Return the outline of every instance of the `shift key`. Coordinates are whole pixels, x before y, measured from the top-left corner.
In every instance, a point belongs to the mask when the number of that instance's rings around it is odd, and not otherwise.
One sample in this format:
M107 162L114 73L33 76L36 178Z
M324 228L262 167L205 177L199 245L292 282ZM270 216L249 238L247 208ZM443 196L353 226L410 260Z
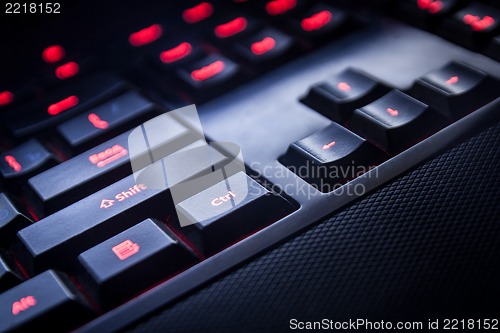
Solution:
M80 253L127 229L149 217L164 217L174 212L172 200L168 187L160 189L151 189L146 185L140 182L136 183L133 174L25 228L18 232L18 240L14 247L20 262L29 274L51 268L64 270L68 269ZM213 164L220 163L226 158L221 153L215 153L212 161L200 159L199 163L195 163L190 173L185 179L211 168Z

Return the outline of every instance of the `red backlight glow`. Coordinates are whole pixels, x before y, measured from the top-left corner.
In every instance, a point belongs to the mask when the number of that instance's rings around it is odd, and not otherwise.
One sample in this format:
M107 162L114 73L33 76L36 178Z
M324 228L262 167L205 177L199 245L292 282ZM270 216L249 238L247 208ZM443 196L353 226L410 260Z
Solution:
M208 65L196 70L192 71L191 76L194 80L199 81L203 81L212 77L218 74L224 70L225 66L224 62L220 60L218 60Z
M203 2L191 8L184 10L183 15L182 13L183 18L186 23L193 24L204 20L208 18L212 15L213 11L213 7L210 3L206 2Z
M4 91L0 93L0 106L4 106L9 104L13 102L14 98L14 96L11 92L7 91Z
M351 86L346 82L339 82L337 85L338 89L342 91L347 92L351 90Z
M139 252L140 248L140 247L137 243L133 243L131 240L127 240L113 247L112 250L115 254L120 260L124 260Z
M161 52L160 56L160 60L165 63L172 63L179 60L184 58L189 55L192 51L192 47L190 43L186 42L183 42L178 45L168 50Z
M251 50L254 54L259 55L261 55L273 49L276 45L276 43L274 39L270 37L266 37L260 41L254 42L251 46Z
M63 59L65 55L65 51L63 47L59 45L53 45L44 49L42 53L42 57L45 62L50 63L54 63L59 61Z
M121 146L117 144L112 147L105 150L97 154L92 154L94 155L89 156L89 161L93 164L100 168L101 168L125 156L128 154L128 150Z
M77 105L79 101L78 97L73 95L62 100L49 106L47 110L47 111L50 115L54 116L73 107Z
M19 301L14 302L12 305L12 314L16 316L22 311L24 311L36 305L37 303L36 298L32 296L22 297Z
M5 157L5 160L9 165L15 172L20 172L22 169L22 167L13 156L9 155Z
M163 33L163 29L161 25L157 24L154 24L150 26L133 33L129 37L129 42L132 46L137 47L149 44L161 37Z
M302 20L301 25L302 29L309 32L312 31L318 30L325 26L328 22L330 22L332 15L329 11L325 10L323 10L309 17Z
M247 27L247 20L242 17L238 17L226 23L216 26L214 30L215 35L219 38L226 38L234 35L241 32L242 31Z
M56 69L55 73L58 78L62 80L75 76L79 71L79 65L75 62L71 61L56 68Z
M273 15L273 16L282 14L296 7L297 1L295 0L272 0L266 4L266 10L269 15Z

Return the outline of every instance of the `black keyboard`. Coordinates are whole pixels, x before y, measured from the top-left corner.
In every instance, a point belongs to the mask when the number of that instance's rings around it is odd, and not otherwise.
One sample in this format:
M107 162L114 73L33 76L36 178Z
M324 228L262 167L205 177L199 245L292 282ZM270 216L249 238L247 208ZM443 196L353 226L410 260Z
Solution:
M287 239L479 131L498 122L500 101L500 7L498 1L434 0L328 1L276 0L170 1L40 3L36 4L6 3L1 18L2 54L0 88L0 332L32 331L46 326L50 331L102 332L118 330L185 295L267 249ZM129 139L138 127L166 113L195 103L206 141L235 143L243 155L245 170L226 176L223 189L215 182L178 201L173 200L171 187L153 188L136 180ZM177 166L189 165L183 179L197 177L229 159L223 148L215 146L211 162L179 159ZM182 119L163 128L166 137L178 137L176 151L198 146L198 139L190 138L190 120ZM182 226L182 218L191 221L189 226Z

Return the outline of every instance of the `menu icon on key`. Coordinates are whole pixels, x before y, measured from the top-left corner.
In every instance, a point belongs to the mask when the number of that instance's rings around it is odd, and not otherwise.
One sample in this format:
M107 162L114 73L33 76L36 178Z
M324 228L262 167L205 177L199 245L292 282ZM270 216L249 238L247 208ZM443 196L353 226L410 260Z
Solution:
M112 250L115 254L120 260L124 260L130 257L139 252L140 248L140 246L136 243L135 243L130 240L125 240L125 241L113 247Z

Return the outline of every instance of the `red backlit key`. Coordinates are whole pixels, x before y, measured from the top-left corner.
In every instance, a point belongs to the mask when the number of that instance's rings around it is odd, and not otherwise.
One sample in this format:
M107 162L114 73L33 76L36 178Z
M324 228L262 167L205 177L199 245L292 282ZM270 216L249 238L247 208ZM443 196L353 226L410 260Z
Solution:
M500 32L500 9L485 5L478 2L473 2L468 6L458 11L451 17L444 20L443 25L440 31L444 36L458 43L463 44L469 47L477 47L481 48L487 45L496 32Z
M57 134L62 140L64 145L64 149L71 154L79 153L103 142L108 139L143 122L151 117L155 111L152 103L135 92L128 92L113 99L75 117L59 125L56 130Z
M348 123L350 128L359 134L375 143L389 153L397 153L414 144L420 139L444 126L444 120L436 111L430 110L427 105L397 90L393 90L374 102L354 111L353 115Z
M3 106L5 106L11 104L14 100L14 95L12 92L8 91L4 91L0 92L0 107Z
M283 15L289 13L297 8L300 1L296 0L269 0L265 5L265 9L268 15L274 16Z
M280 159L281 163L323 192L329 192L350 179L355 178L360 170L374 163L380 158L381 152L362 138L336 123L332 123L327 127L314 133L309 136L290 144L286 153Z
M186 58L192 54L192 52L193 48L191 44L187 42L182 42L177 45L171 48L165 50L160 53L160 60L164 63L169 64L180 61L181 60Z
M20 213L17 209L12 203L10 199L4 193L0 193L0 248L6 248L10 245L14 238L16 233L23 228L31 224L31 221L27 217Z
M177 70L181 66L196 60L200 58L203 54L203 50L200 41L192 38L183 38L181 39L169 39L160 43L150 52L151 57L155 64L159 65L162 68L173 70Z
M309 37L314 36L322 36L332 32L342 25L346 19L346 15L342 10L325 5L317 5L298 17L291 20L291 24L301 35Z
M82 253L78 258L83 270L80 279L90 290L103 308L107 309L123 301L140 292L153 284L190 265L195 261L194 255L177 239L167 229L164 224L155 222L151 219L147 219Z
M350 116L354 109L362 106L382 96L388 89L374 78L360 70L349 68L328 79L327 81L316 84L310 88L306 96L301 99L302 102L331 119L338 122L345 122Z
M500 95L498 88L499 82L483 72L468 65L461 63L452 62L442 68L432 72L417 80L411 92L418 99L433 107L438 111L450 119L457 119L477 109L491 101Z
M55 63L60 61L64 58L65 54L65 50L62 46L58 45L52 45L45 48L42 53L42 57L45 62L51 64L51 63Z
M239 16L228 21L224 23L217 25L214 29L214 33L217 38L222 39L229 38L241 33L247 29L248 22L245 17Z
M405 18L418 25L428 27L434 27L444 15L449 13L456 8L459 3L459 0L403 0L395 3L397 10L403 14Z
M293 210L288 202L270 192L244 173L239 172L179 203L177 209L182 218L194 224L181 228L178 222L172 223L181 232L187 235L195 245L207 255L217 251L235 242L284 216Z
M0 113L0 120L6 124L7 129L11 135L17 138L21 138L38 133L84 110L89 108L118 93L126 88L127 84L115 76L107 73L99 73L89 76L79 76L67 82L57 90L40 100L36 99L30 102L15 108L10 109Z
M272 28L266 28L237 44L233 47L236 52L251 62L258 63L274 59L281 58L286 52L290 50L293 45L293 39L289 36Z
M21 185L25 183L26 179L52 166L56 163L52 154L48 151L35 139L32 139L4 153L0 154L0 177L11 191L18 192L21 190Z
M1 294L0 295L0 332L14 331L33 332L42 330L51 331L62 331L74 329L85 321L91 319L91 313L88 306L78 291L76 287L72 285L69 279L66 275L52 271L46 271Z
M14 271L13 267L15 267L12 260L8 260L6 256L2 253L0 253L0 293L20 283L22 280L18 272Z
M154 24L144 28L138 31L131 33L129 37L129 42L131 46L138 47L143 46L151 43L159 39L163 34L163 27L159 24Z
M188 8L183 11L182 17L185 22L191 24L197 23L205 20L212 16L213 12L213 5L209 2L202 2L192 7Z
M200 60L178 72L179 76L193 88L200 89L218 85L226 82L238 72L238 65L226 58L220 55L212 54Z
M75 62L71 61L69 62L64 64L56 68L55 73L56 77L61 80L64 80L72 77L78 74L79 70L79 65Z
M70 267L80 253L133 226L145 219L151 217L163 218L175 211L173 206L169 189L151 189L141 182L136 183L134 176L130 175L100 190L95 192L71 205L48 216L18 232L18 239L14 246L17 257L28 272L39 272L48 267L64 270ZM226 160L225 156L214 151L211 161L202 157L199 161L193 161L182 169L179 181L183 181L203 171L210 170L214 166ZM185 161L171 162L166 163L186 163ZM61 223L62 219L72 223ZM176 158L174 153L171 158Z

